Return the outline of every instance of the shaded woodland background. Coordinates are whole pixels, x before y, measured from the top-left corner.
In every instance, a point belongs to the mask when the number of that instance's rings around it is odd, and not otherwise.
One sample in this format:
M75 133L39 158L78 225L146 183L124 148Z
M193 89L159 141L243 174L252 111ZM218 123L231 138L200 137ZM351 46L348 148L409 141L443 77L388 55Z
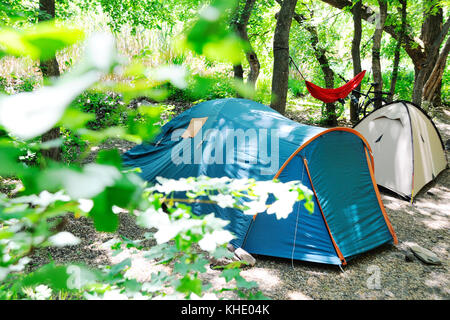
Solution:
M193 74L210 77L214 85L203 94L196 92L182 93L171 87L165 101L195 102L199 100L240 95L232 87L233 78L242 79L249 89L255 89L250 98L271 106L282 113L300 101L312 104L320 111L320 116L316 121L328 126L335 126L339 118L350 119L354 124L358 117L355 103L347 101L345 107L337 103L323 105L308 94L301 76L291 62L289 56L297 64L305 79L325 88L334 88L344 84L343 78L348 80L364 69L368 72L362 84L363 92L372 81L378 83L375 89L393 93L387 100L402 99L412 101L430 110L448 104L448 69L446 63L450 47L448 32L449 26L447 1L428 0L422 1L385 0L375 1L326 0L322 1L240 0L235 9L228 13L228 25L243 42L244 53L229 49L227 62L222 63L197 54L179 53L174 49L181 33L195 21L196 13L209 1L110 1L100 0L78 1L42 1L26 2L9 0L2 3L25 20L18 22L10 16L3 16L2 23L20 26L55 17L84 28L88 33L97 30L112 32L119 41L120 51L127 58L140 57L149 67L173 63L184 66ZM39 68L30 61L6 60L1 65L2 86L4 90L21 90L21 86L35 87L42 83L42 76L56 76L77 62L81 49L75 46L59 54L56 61L47 62Z

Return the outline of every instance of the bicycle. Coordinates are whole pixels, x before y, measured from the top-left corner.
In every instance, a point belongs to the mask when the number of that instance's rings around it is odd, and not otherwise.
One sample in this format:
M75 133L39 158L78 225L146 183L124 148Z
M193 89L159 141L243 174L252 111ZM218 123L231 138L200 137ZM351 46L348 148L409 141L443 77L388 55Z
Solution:
M357 104L357 111L358 115L364 117L368 114L375 110L376 103L380 98L377 97L377 93L381 93L381 105L388 103L388 101L382 97L385 96L389 97L393 95L389 92L371 90L378 84L376 83L371 83L369 88L366 93L354 89L350 95L350 98L353 103ZM359 99L352 93L359 93L360 97ZM345 101L344 99L338 100L344 105ZM340 78L347 82L346 79L339 75ZM373 97L369 96L373 93ZM361 97L363 98L361 102Z

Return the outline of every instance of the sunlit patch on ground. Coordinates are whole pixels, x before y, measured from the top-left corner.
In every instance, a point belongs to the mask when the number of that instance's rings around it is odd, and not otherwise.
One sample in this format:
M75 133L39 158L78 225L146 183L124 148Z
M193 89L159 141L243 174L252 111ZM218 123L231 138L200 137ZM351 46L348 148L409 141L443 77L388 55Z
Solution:
M290 300L312 300L312 298L308 296L301 292L297 291L292 291L294 292L290 292L287 294L287 298Z

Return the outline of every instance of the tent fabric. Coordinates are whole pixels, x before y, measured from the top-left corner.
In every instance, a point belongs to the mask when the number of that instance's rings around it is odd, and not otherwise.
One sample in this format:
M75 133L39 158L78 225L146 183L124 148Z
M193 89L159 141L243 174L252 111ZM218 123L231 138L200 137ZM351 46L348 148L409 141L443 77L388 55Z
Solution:
M325 103L332 103L337 101L346 97L357 87L358 87L364 77L366 71L364 70L361 72L348 82L344 85L338 88L326 89L328 88L322 88L308 81L305 81L306 86L311 95L317 99L321 100Z
M385 105L369 114L353 127L364 136L372 148L375 165L375 177L378 185L393 191L406 199L410 200L428 183L435 179L439 173L447 167L447 162L444 145L437 129L433 122L419 106L407 101L396 101Z
M179 115L166 124L152 143L144 143L129 150L123 156L125 167L141 167L141 177L153 184L157 176L175 179L200 176L238 178L251 178L262 181L277 178L281 181L301 181L305 186L316 189L314 211L311 215L301 202L295 204L293 212L285 219L277 220L275 214L260 213L254 219L233 208L222 208L213 204L197 203L192 205L193 212L199 215L213 212L217 217L230 221L226 228L236 236L230 243L253 253L330 264L345 264L347 259L385 243L395 241L395 237L383 212L384 208L377 198L378 190L372 179L370 170L371 160L364 151L371 149L358 132L348 128L327 129L300 124L285 117L269 107L247 99L220 99L200 103ZM192 119L207 118L193 137L181 137L191 125Z

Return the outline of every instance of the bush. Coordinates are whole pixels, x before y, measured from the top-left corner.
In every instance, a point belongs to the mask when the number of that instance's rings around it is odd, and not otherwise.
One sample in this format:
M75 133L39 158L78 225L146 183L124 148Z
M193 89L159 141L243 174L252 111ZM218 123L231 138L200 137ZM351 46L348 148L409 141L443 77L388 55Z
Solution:
M87 123L87 127L95 130L124 124L126 119L126 115L124 103L119 95L93 91L87 91L81 95L72 103L71 107L73 107L87 113L95 113L96 119Z
M12 73L9 77L0 77L0 93L5 94L12 94L22 92L30 92L34 90L39 84L39 79L35 76L23 77L19 77Z
M78 158L79 154L86 150L87 142L81 138L81 137L70 130L61 128L61 135L63 139L62 148L62 158L64 162L69 164L75 162Z
M406 100L410 101L414 83L414 71L409 69L399 69L399 71L394 94L393 100ZM389 91L392 74L391 70L383 73L383 91Z
M234 79L229 77L228 75L220 74L215 74L215 75L206 77L204 76L194 75L188 79L188 87L184 90L176 87L169 83L162 85L161 88L168 91L168 96L166 100L186 102L195 102L201 100L209 100L225 98L236 97L236 90L233 84Z
M260 77L257 82L255 95L254 100L258 102L266 105L270 105L271 99L271 79L269 78L264 78Z
M289 78L288 83L288 89L290 90L294 97L299 97L304 96L307 90L305 84L303 83L305 82L295 78Z

